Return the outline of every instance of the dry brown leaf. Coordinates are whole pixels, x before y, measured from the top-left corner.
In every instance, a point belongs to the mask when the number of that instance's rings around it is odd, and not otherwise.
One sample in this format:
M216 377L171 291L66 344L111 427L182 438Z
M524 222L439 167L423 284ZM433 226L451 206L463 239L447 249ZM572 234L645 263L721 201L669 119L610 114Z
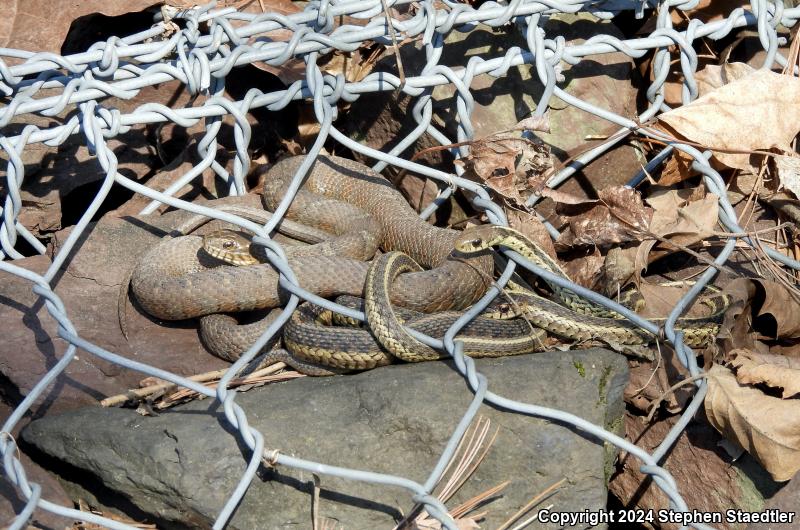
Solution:
M702 96L711 92L714 90L752 73L756 70L746 63L736 62L719 65L717 64L709 64L695 74L699 95Z
M755 165L747 151L769 149L776 145L787 145L800 132L800 79L764 70L760 70L710 92L687 105L669 111L659 116L659 122L681 137L713 149L745 151L737 153L714 151L714 157L726 166L741 169L753 169Z
M0 47L15 48L37 52L42 51L60 53L61 47L73 21L77 18L94 13L99 13L109 16L117 16L146 9L164 3L158 0L83 0L79 2L59 2L56 8L48 2L33 2L29 0L0 0L0 11L3 15L0 19ZM120 36L124 36L124 28L120 28Z
M275 66L262 62L253 62L253 66L276 76L286 85L305 78L305 64L303 60L293 57L282 64ZM271 12L283 15L288 15L302 11L302 9L289 0L254 0L247 2L238 2L237 9L245 13L260 14L266 12ZM291 39L293 32L287 29L279 29L264 33L259 33L250 37L248 44L253 44L257 41L287 42ZM241 20L231 22L234 28L244 26L248 22Z
M540 193L542 197L551 198L556 204L577 205L590 205L599 203L599 199L588 199L585 197L578 195L551 188L543 188Z
M550 125L549 114L546 113L542 116L530 116L517 123L513 130L540 132L550 133Z
M695 190L683 189L655 193L645 201L654 209L649 228L650 232L687 247L698 243L711 235L718 221L718 198L711 193L699 200L691 200ZM642 242L638 249L636 261L637 271L645 269L647 265L677 250L673 247L653 239Z
M477 182L483 183L513 204L522 205L542 179L542 175L552 167L549 150L545 145L519 136L500 133L470 143L470 153L466 158L454 161L465 169L465 176Z
M756 292L756 286L747 278L736 278L725 287L724 293L731 298L731 303L725 313L718 338L724 339L723 345L726 352L738 348L742 348L750 350L768 351L767 347L757 340L756 334L752 331L751 302Z
M708 392L704 401L705 411L710 423L727 438L738 443L760 462L776 481L788 481L800 468L800 400L785 400L769 396L754 388L740 385L731 371L719 365L714 365L708 373Z
M568 227L561 235L556 243L557 248L566 248L585 245L600 246L608 246L630 241L640 241L642 232L647 230L653 213L652 209L644 205L638 191L622 186L615 186L600 191L598 200L581 200L569 199L568 203L564 193L553 193L553 190L543 191L541 195L549 197L558 203L557 212L564 217Z
M725 294L731 298L732 302L725 314L719 337L724 340L723 345L725 351L745 350L765 354L800 357L800 345L797 340L800 336L800 304L781 284L762 279L737 278L730 282L724 289Z
M602 282L599 289L607 296L613 297L627 285L633 281L636 271L635 267L636 247L623 248L619 247L613 247L607 252L601 273L602 275Z
M755 316L762 317L769 315L775 324L775 338L788 339L795 339L800 338L800 302L795 295L783 285L779 283L761 279L752 279L751 282L763 291L763 303Z
M563 268L572 281L584 287L594 290L602 278L603 265L605 261L605 257L601 253L597 247L591 247L590 252L585 255L572 259L563 263Z
M662 186L671 186L695 176L698 173L692 168L693 158L679 150L675 150L672 156L667 160L661 173L658 179L658 184Z
M800 158L789 156L777 155L774 157L779 183L780 183L778 191L788 189L796 197L800 198Z
M736 378L740 383L753 385L762 383L771 387L783 389L782 395L784 399L800 395L800 359L778 355L758 353L742 349L737 349L728 353L732 360L728 363L736 370Z
M467 172L473 174L499 194L512 200L516 203L523 203L519 187L526 185L517 181L516 174L516 164L518 155L517 140L511 141L490 141L473 144L469 155L464 162L463 166Z

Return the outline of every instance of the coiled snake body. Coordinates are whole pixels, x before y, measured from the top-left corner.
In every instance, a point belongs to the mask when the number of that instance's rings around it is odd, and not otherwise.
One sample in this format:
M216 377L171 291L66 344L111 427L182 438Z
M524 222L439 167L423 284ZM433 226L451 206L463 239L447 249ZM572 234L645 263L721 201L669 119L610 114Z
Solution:
M402 322L426 334L441 336L460 314L426 317L415 315L399 317L393 305L428 313L467 308L482 295L492 278L493 261L487 250L494 246L507 246L552 272L566 277L556 262L518 232L497 227L478 227L461 232L433 227L422 221L399 193L385 179L367 167L346 159L320 156L287 216L308 221L327 217L323 227L337 234L332 240L310 247L324 255L308 255L305 248L289 261L302 287L321 296L349 295L360 296L367 286L364 307L372 334L364 330L326 329L318 325L324 313L306 304L295 313L283 337L287 347L303 361L336 368L365 369L391 362L384 349L409 362L439 358L443 355L405 333ZM131 284L138 301L152 315L169 320L281 305L277 274L266 262L243 267L228 265L213 267L201 251L202 238L191 236L164 241L147 254L133 272ZM608 318L610 311L582 300L571 292L552 284L558 303L529 292L511 293L517 310L538 326L559 335L577 340L600 339L612 344L646 344L656 338L625 321ZM521 321L501 322L480 318L466 328L467 355L511 355L540 349L542 333L529 330ZM268 174L264 197L267 208L273 209L283 196L303 158L294 157L275 164ZM679 321L689 345L704 345L716 334L724 303L709 317ZM230 239L213 240L213 235L204 245L213 257L235 264L244 249L227 246L248 246ZM216 317L209 317L202 333L207 343L232 342L231 335L248 327L224 327ZM378 245L387 252L370 266L362 260L370 258ZM251 343L262 325L242 342ZM217 353L233 359L238 353Z
M454 253L454 242L460 232L432 226L421 219L397 190L383 177L364 165L344 158L320 156L307 176L299 195L287 214L296 218L328 216L327 228L340 233L334 241L323 244L323 255L296 255L288 261L302 287L323 297L330 297L343 294L361 296L369 265L362 260L372 258L377 245L386 251L397 250L405 253L430 270L401 276L392 289L392 303L426 313L468 307L482 295L491 281L493 262L489 254L466 257ZM174 320L279 306L286 297L278 287L278 273L267 263L244 267L222 264L202 252L202 237L186 236L163 240L142 257L133 270L130 282L133 293L142 308L157 319ZM267 209L275 209L304 157L292 157L278 162L268 171L263 197ZM354 213L352 207L358 208L363 214Z

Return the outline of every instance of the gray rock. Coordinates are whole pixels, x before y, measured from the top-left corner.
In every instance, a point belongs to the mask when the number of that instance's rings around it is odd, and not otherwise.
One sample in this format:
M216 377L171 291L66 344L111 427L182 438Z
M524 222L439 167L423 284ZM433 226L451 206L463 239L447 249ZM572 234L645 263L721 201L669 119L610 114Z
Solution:
M264 434L266 449L327 464L399 475L423 483L473 396L464 381L447 362L391 366L356 375L327 378L304 378L243 393L237 397L251 425ZM142 417L132 410L88 408L31 422L22 438L44 453L95 475L112 494L128 501L168 527L208 527L235 486L246 465L239 444L216 405L206 400L183 405L156 417ZM500 429L496 442L476 472L448 504L449 508L506 480L511 482L489 506L483 528L494 528L545 488L566 477L565 486L546 501L555 510L604 509L613 450L594 438L565 425L506 412L484 405L479 413L491 419L491 430ZM502 396L568 411L619 433L622 423L622 391L628 378L625 358L603 349L575 352L553 352L518 357L478 360L478 369L488 377L490 389ZM227 528L310 528L312 475L287 467L260 470ZM320 515L337 520L347 529L391 528L395 520L412 508L411 494L401 489L321 476Z

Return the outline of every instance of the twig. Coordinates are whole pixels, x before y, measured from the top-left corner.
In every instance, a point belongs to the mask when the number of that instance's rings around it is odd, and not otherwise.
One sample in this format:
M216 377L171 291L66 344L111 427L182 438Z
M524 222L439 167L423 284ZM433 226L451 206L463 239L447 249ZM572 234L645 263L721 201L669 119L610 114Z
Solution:
M413 154L410 161L413 161L425 154L432 152L436 152L444 150L448 150L455 147L459 147L467 145L472 145L480 140L468 140L460 142L444 145L434 146L423 149Z
M659 396L659 398L652 402L651 409L645 420L646 423L650 423L660 405L668 396L672 394L678 389L684 386L700 379L706 378L708 374L705 371L685 379L675 384Z
M528 503L515 513L504 523L496 530L507 530L513 523L530 510L530 509L563 485L567 479L563 478L547 488L535 496Z
M269 382L285 381L290 379L306 377L306 375L295 371L288 371L276 374L259 374L255 372L245 377L234 379L228 384L228 388L232 388L240 386L260 386ZM160 410L173 406L178 402L193 398L199 395L196 391L185 388L181 388L175 392L161 399L155 407ZM215 389L218 384L218 380L204 384L211 389Z
M662 356L660 345L660 341L656 340L655 344L658 351L658 355L656 359L657 362L655 368L654 368L645 384L634 392L633 396L639 395L643 390L649 386L655 376L661 365L663 354Z
M735 238L754 237L762 233L767 233L784 229L793 226L793 223L787 221L776 226L752 231L730 233L728 232L721 232L715 231L711 232L712 235L720 237L731 238L731 237Z
M655 143L663 146L667 146L671 143L676 143L688 145L715 152L734 154L755 154L775 157L776 156L788 156L794 158L793 153L776 153L767 151L755 150L726 148L698 143L683 139L677 138L661 130L641 125L641 130L657 135L661 138L641 137L640 141Z
M748 195L747 202L746 202L741 214L737 216L737 220L738 224L745 227L749 225L755 210L757 200L760 195L760 189L763 187L764 175L767 169L767 165L762 163L756 178L756 180L751 191ZM742 224L742 218L747 214L747 220Z
M739 276L742 275L726 265L719 265L709 258L686 246L659 235L651 231L638 229L634 227L639 233L647 238L651 238L680 250L689 254L701 262L716 269L720 272L727 272L735 276Z
M130 401L139 401L151 395L161 392L167 392L179 386L177 384L169 382L163 382L142 388L129 390L127 393L117 395L106 398L100 401L100 406L107 407L118 405ZM206 382L217 380L227 372L227 369L222 369L186 377L187 379L197 382ZM288 367L284 363L279 362L247 375L250 377L258 377L271 374Z
M452 148L470 145L490 141L501 141L503 138L494 139L493 137L512 132L519 131L519 129L513 127L508 129L497 131L488 135L478 139L474 139L448 144L436 146L432 146L418 151L411 156L411 161L413 161L425 154L435 152L452 149ZM531 141L523 137L518 138L513 138L514 140ZM565 163L573 159L575 157L570 157Z
M531 523L538 519L539 515L539 511L518 525L511 530L521 530L527 526ZM547 506L546 505L546 509L550 509L554 506L551 504Z
M404 70L399 50L399 46L393 26L389 8L386 0L381 0L386 20L387 27L393 44L394 53L398 70L400 81L400 90L405 86L405 77Z
M320 490L320 478L316 473L312 473L313 483L312 510L312 530L320 530L319 525L319 512Z

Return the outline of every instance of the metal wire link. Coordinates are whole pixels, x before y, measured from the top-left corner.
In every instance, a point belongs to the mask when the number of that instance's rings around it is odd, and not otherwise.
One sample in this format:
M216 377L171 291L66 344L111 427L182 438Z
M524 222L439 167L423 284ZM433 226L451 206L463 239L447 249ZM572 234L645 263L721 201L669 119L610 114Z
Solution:
M407 19L387 19L380 0L311 1L303 12L290 15L242 13L210 4L197 9L164 11L173 19L182 19L184 28L170 34L171 20L161 20L150 29L122 38L112 37L72 56L0 48L0 92L8 99L0 111L0 127L29 115L54 116L68 110L77 110L64 124L43 128L28 124L18 134L8 135L0 128L0 144L6 159L6 193L0 212L0 270L30 284L58 325L58 335L69 344L63 356L38 382L0 428L0 452L5 472L26 502L9 529L23 529L36 507L67 517L118 529L132 530L132 526L42 500L40 486L28 481L10 434L27 411L75 357L78 348L114 364L169 381L221 402L225 418L247 447L241 479L212 526L223 529L261 465L288 466L352 480L401 486L448 530L457 528L447 508L430 493L481 403L491 403L516 412L570 424L637 457L642 469L667 496L673 510L689 510L671 475L659 464L702 403L707 389L704 379L697 379L695 395L674 427L653 454L571 413L507 399L493 392L454 336L495 298L519 265L614 311L655 334L659 328L605 297L541 270L514 252L496 285L448 331L442 341L416 334L424 342L448 351L475 395L424 485L402 477L303 460L264 446L263 436L249 422L228 384L282 327L301 300L310 300L363 320L363 314L319 298L300 288L280 245L268 236L286 212L304 176L326 141L332 140L374 161L378 172L390 164L438 181L445 191L421 216L429 217L457 187L472 192L474 205L496 224L507 224L503 210L480 185L461 177L461 166L452 175L396 156L426 132L443 146L456 143L432 123L434 87L450 84L455 89L456 142L473 139L471 84L477 75L505 76L511 67L533 65L543 91L534 115L543 116L552 96L622 127L621 133L572 162L547 183L554 188L634 131L650 137L658 134L638 125L667 110L664 84L676 57L683 75L682 104L697 98L697 56L691 44L699 38L721 39L739 27L755 27L766 54L763 68L787 64L779 50L778 24L791 28L800 16L800 9L762 0L751 2L752 9L735 8L726 18L705 23L693 19L682 32L672 27L672 12L694 8L698 0L512 0L506 3L487 1L478 8L452 1L417 0ZM280 273L280 285L291 293L283 313L226 373L215 390L172 373L108 352L78 335L60 298L54 293L51 282L113 187L120 186L153 200L141 213L152 213L160 203L232 223L256 233L255 243L264 246L270 262ZM175 193L210 168L227 183L230 195L245 194L251 132L245 115L254 108L278 110L299 99L311 100L320 131L271 221L262 227L239 217L177 199ZM16 263L24 256L16 249L20 236L42 254L46 248L18 221L23 207L20 192L26 174L21 154L31 144L60 145L73 135L80 133L106 175L98 192L42 276ZM206 133L196 147L201 161L160 193L118 173L118 160L106 142L111 138L123 138L133 125L169 122L187 128L204 119ZM575 65L586 57L618 52L637 58L653 50L654 80L646 92L649 105L636 122L585 102L561 89L560 61ZM415 99L411 115L418 125L389 152L381 152L355 142L333 126L339 101L354 102L363 94L398 90ZM389 25L400 40L420 36L426 60L419 74L401 80L391 73L375 70L357 83L323 73L316 61L331 50L352 51L369 42L391 44ZM580 44L567 44L562 36L548 37L541 26L551 14L586 12L605 20L624 10L634 10L640 18L651 7L658 7L656 30L646 37L624 40L601 33ZM462 69L439 64L448 32L468 30L478 23L494 27L513 23L525 40L527 48L513 47L500 56L472 57ZM284 89L268 92L252 89L238 102L224 96L225 78L235 67L261 61L278 67L295 56L306 60L306 77ZM190 94L207 96L202 106L176 109L148 102L125 114L105 104L106 97L132 99L143 88L173 80L183 83ZM707 161L711 154L686 145L671 143L647 165L648 171L662 163L675 148L692 157L709 190L719 196L720 221L731 233L743 232L726 197L724 181ZM670 314L663 332L692 376L700 373L694 356L673 324L717 271L710 266ZM221 116L234 117L235 154L230 170L216 160ZM292 36L285 43L256 37L281 28ZM791 268L800 270L800 263L769 249L769 255ZM714 262L724 264L736 245L730 238ZM367 22L363 25L334 25L342 14ZM469 155L468 145L450 149L456 158ZM409 5L413 0L396 0L388 6ZM8 58L23 60L9 67Z

